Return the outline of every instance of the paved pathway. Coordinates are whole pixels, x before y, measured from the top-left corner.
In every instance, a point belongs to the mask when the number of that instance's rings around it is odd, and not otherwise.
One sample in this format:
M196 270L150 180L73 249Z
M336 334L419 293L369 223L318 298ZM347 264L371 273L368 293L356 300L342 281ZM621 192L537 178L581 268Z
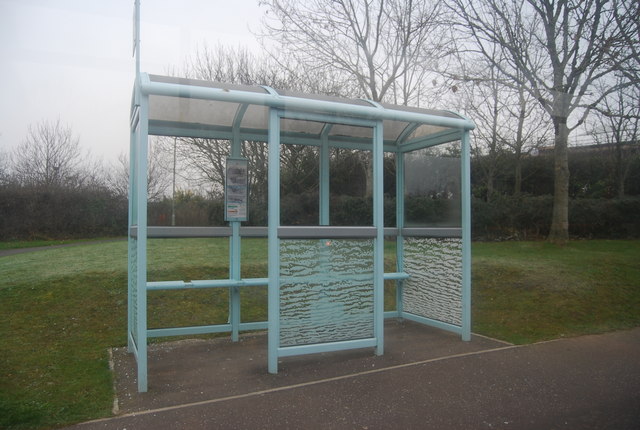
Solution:
M150 392L142 394L135 393L130 357L122 351L115 351L121 416L77 425L73 429L437 429L572 429L640 430L640 328L603 335L586 336L524 346L514 346L476 337L468 344L437 330L417 328L410 323L387 327L385 347L388 353L383 357L372 357L370 352L339 353L284 359L279 375L267 375L263 354L264 340L259 336L246 338L238 344L225 343L185 342L157 346L150 354Z

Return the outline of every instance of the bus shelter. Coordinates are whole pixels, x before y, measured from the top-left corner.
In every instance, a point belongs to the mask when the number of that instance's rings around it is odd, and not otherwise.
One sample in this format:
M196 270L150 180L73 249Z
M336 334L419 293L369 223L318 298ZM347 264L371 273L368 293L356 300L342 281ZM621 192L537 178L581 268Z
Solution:
M455 113L399 106L358 99L345 99L277 90L264 86L243 86L139 73L134 87L130 118L131 124L128 261L128 348L137 359L138 390L147 391L147 343L151 337L229 332L234 342L242 330L268 330L268 372L277 374L280 357L369 347L378 355L384 354L384 318L403 318L457 333L464 340L470 340L470 226L469 133L475 124ZM147 197L148 144L150 135L221 139L231 141L226 170L224 227L175 227L147 225ZM229 278L219 279L147 281L147 238L225 237L229 238ZM373 212L371 225L331 225L330 185L330 151L333 147L370 152ZM157 289L229 288L229 318L226 324L186 327L148 328L147 296ZM282 145L312 145L319 151L318 221L312 225L299 226L281 225L280 154ZM244 141L268 142L268 221L265 227L246 227L241 224L247 219L247 163L241 149ZM242 278L241 237L265 236L268 243L268 278ZM242 322L239 290L250 285L268 288L268 320L263 322ZM395 157L395 226L384 225L384 157ZM396 238L396 269L384 273L384 239ZM396 309L385 312L383 303L384 281L396 282ZM429 215L426 206L446 212L445 218Z

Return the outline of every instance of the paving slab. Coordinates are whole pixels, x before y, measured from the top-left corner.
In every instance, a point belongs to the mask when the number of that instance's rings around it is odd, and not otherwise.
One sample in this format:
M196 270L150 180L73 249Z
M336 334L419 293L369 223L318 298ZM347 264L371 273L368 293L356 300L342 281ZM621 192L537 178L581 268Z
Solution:
M586 336L524 346L514 346L476 336L469 342L461 342L458 336L412 323L388 322L385 332L385 356L377 357L367 350L293 357L282 360L278 376L266 373L266 339L260 335L247 336L235 344L224 340L175 342L154 346L150 354L149 393L136 393L133 362L125 351L114 351L121 416L77 425L73 429L290 429L597 429L638 430L640 425L640 328L603 335Z

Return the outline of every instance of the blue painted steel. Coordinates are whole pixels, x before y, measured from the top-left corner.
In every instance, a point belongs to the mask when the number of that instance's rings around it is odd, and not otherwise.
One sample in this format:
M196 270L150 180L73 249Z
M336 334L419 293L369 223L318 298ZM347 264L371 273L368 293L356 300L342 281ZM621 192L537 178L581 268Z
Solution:
M463 340L468 341L471 339L471 197L470 174L470 142L469 131L463 133L461 144L461 165L462 221L462 331L461 335Z
M230 224L232 232L229 247L229 278L237 281L241 279L241 242L240 231L241 221L231 221ZM241 314L240 291L236 285L229 288L229 320L232 326L231 339L234 343L239 340L239 328L241 320ZM243 116L247 109L247 105L241 105L236 113L233 124L233 139L231 143L231 157L239 158L241 156L240 125Z
M146 235L147 223L147 163L148 141L148 97L140 96L140 118L137 130L137 152L136 162L137 176L135 189L137 210L136 212L138 232L139 236L136 241L137 269L136 279L137 289L137 312L138 390L142 392L147 392L147 298L146 294L147 270L147 239Z
M329 342L320 344L283 347L278 349L278 355L281 357L328 352L361 348L374 347L377 345L377 338L371 338L369 339L361 339L337 342Z
M279 297L280 281L279 276L280 266L278 229L280 222L280 112L275 109L269 109L268 172L268 274L269 278L268 291L268 371L273 374L277 373L278 367L279 328Z
M230 222L232 229L232 235L230 241L229 251L230 255L229 272L230 279L237 281L241 281L241 249L240 224L239 220ZM241 317L240 291L237 285L229 287L229 319L232 326L232 333L231 337L233 342L239 341L239 328Z
M326 134L331 127L325 126L321 138L320 157L319 180L319 224L323 226L328 226L330 223L330 180L329 176L330 172L330 158L329 143Z
M286 96L230 90L215 88L168 83L152 82L147 74L141 74L141 92L146 95L161 95L173 97L183 97L205 99L268 106L272 108L286 109L292 112L316 112L339 116L347 116L371 120L395 120L420 123L469 130L476 126L471 121L461 118L445 117L416 112L384 109L371 106L358 105L313 99L308 99Z
M268 278L247 278L243 279L232 279L210 280L193 280L188 282L182 281L163 281L147 282L147 291L169 290L176 289L192 289L215 288L243 287L248 286L263 286L268 285Z
M383 124L380 120L374 129L373 150L373 223L377 230L377 236L375 241L374 254L374 336L376 340L376 354L381 356L384 352L384 282L383 278L384 270L384 215L383 178L384 174L383 165Z
M133 352L134 346L134 342L132 338L132 332L137 329L134 326L134 313L135 311L133 289L135 285L134 278L138 275L133 263L135 256L135 240L129 233L128 238L128 255L127 259L128 263L128 278L127 283L128 287L127 328L127 347L129 352ZM129 176L131 184L128 190L128 230L130 233L134 220L134 180L136 173L135 167L136 153L136 129L138 124L137 120L134 122L132 121L130 132L130 146L129 169ZM138 109L132 106L132 115L137 116Z
M269 283L269 278L243 278L238 280L233 279L213 280L194 280L186 282L184 281L159 281L147 282L147 291L173 290L180 289L196 289L219 288L258 286L267 286ZM383 280L400 280L409 278L410 274L403 272L388 272L383 275ZM295 277L288 281L295 282Z
M183 327L170 328L152 329L148 329L148 337L165 337L172 336L195 335L214 333L231 332L232 330L232 326L229 322L228 324L208 325L203 326ZM256 322L240 323L238 328L242 331L257 330L263 330L268 328L268 324L265 320L264 322Z
M402 233L404 226L405 196L404 174L405 166L404 160L405 155L401 153L395 153L396 169L396 227L398 231L396 238L396 270L400 272L404 272L404 239ZM403 312L403 283L401 279L396 284L396 309L401 319Z
M233 132L225 129L203 127L196 129L190 129L166 123L160 124L151 120L150 127L150 134L162 136L205 138L214 138L224 140L229 140L233 139ZM361 150L370 151L371 147L370 139L358 138L348 138L344 136L328 136L329 146L335 148ZM280 139L282 144L294 144L319 147L321 143L320 139L316 137L311 137L307 134L293 133L287 133L283 132ZM263 130L249 130L243 129L240 136L244 140L266 142L268 139L268 134ZM394 143L390 141L386 141L384 146L385 152L396 152L398 149Z
M469 132L475 125L464 117L454 118L400 110L386 109L375 103L370 106L277 95L274 90L263 93L231 91L207 87L151 82L148 75L139 73L139 58L131 119L131 179L129 228L136 231L136 238L130 233L129 271L129 302L131 308L128 314L128 347L135 354L138 365L138 390L147 391L147 337L231 331L234 341L240 330L268 328L268 369L270 373L278 373L278 357L374 346L377 355L384 353L384 318L399 316L461 334L464 340L470 340L470 229ZM280 224L280 143L313 145L320 147L320 225L329 226L329 151L331 147L371 150L373 158L373 221L375 232L373 259L374 325L372 338L285 347L280 346L280 306L281 284L280 267L280 239L277 234ZM240 130L242 118L250 104L269 106L269 125L266 133L269 151L268 182L269 186L268 217L268 278L241 279L240 244L241 229L239 221L231 223L229 280L213 280L146 282L148 229L147 222L147 192L146 187L148 134L162 132L170 135L183 136L201 132L201 137L224 138L233 140L231 156L240 156L240 139L265 140L265 130ZM406 313L402 307L403 292L402 281L410 276L404 270L404 161L402 153L458 139L462 141L461 173L462 215L462 308L461 327ZM147 290L190 288L215 288L230 287L230 315L229 324L147 330ZM148 123L148 95L195 98L240 103L230 133L229 128L193 130L179 124ZM384 273L384 242L383 159L384 151L397 153L397 262L397 272ZM268 285L268 322L242 323L240 316L239 288L248 285ZM282 133L280 125L283 117L303 120L328 122L316 140L301 133ZM330 136L330 123L373 127L373 141L359 137ZM385 280L397 280L398 310L384 313L383 293ZM384 142L383 119L410 122L395 142ZM405 142L420 123L451 128L438 134ZM292 277L285 282L301 283L310 281L306 278ZM131 306L134 285L136 306ZM136 0L136 15L140 4Z
M391 272L389 273L384 273L383 279L386 280L400 280L407 279L411 276L407 273L403 272Z
M140 75L140 29L140 0L134 0L134 39L133 41L134 47L133 51L135 56L135 68L136 78Z

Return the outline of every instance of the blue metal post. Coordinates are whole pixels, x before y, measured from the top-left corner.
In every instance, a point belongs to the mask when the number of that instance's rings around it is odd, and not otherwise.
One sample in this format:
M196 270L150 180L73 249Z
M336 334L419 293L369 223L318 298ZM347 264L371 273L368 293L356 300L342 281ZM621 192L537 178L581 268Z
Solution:
M330 195L330 160L328 136L323 132L320 150L319 195L320 202L319 207L320 212L319 217L319 221L320 225L330 225L330 213L329 209Z
M268 275L269 279L268 292L268 372L274 374L278 372L278 356L280 323L280 308L279 304L280 286L279 274L280 268L278 229L280 222L280 118L279 111L275 109L270 109L269 116L268 147L269 154L268 159Z
M134 5L134 48L135 62L136 78L140 77L140 0L135 0Z
M240 221L231 221L232 234L229 243L230 263L229 267L230 275L230 279L237 280L241 280L241 250L240 225ZM231 334L231 340L236 343L239 339L239 329L241 318L240 289L236 286L232 286L230 289L229 317L232 329Z
M396 240L396 268L397 272L404 272L404 237L402 233L404 226L405 201L404 196L404 173L405 165L404 160L405 154L401 152L395 153L396 159L396 226L398 230L398 234ZM403 279L396 281L396 309L400 318L403 318Z
M134 318L133 295L132 291L134 283L134 277L138 275L134 271L133 262L136 257L135 250L132 249L135 244L134 240L130 233L132 225L137 224L137 218L134 211L137 209L134 202L135 195L134 191L135 187L135 172L137 137L137 128L139 125L136 120L132 118L130 134L129 176L130 182L128 192L128 221L127 238L128 244L127 248L128 262L128 296L127 319L127 348L129 353L133 352L134 348L132 344L131 335L136 328L134 326ZM132 115L137 115L134 111Z
M147 166L148 140L148 96L140 96L140 110L139 117L136 165L136 195L138 228L137 234L137 315L138 381L138 391L147 392L147 292L146 288L147 276Z
M383 146L383 122L379 120L374 128L373 145L373 221L377 231L374 250L374 335L377 344L375 352L378 356L384 353L384 240L383 179L383 159L384 155Z
M471 213L470 158L470 144L469 131L464 130L461 140L461 185L462 217L462 285L462 340L467 341L471 340Z
M237 280L241 280L241 254L240 221L230 221L232 232L229 243L230 262L229 266L230 274L230 279ZM231 334L231 340L236 343L239 339L239 330L241 319L241 313L240 292L239 287L233 286L229 288L229 319L232 327ZM241 145L238 121L234 121L234 129L233 138L231 144L231 157L241 157Z

